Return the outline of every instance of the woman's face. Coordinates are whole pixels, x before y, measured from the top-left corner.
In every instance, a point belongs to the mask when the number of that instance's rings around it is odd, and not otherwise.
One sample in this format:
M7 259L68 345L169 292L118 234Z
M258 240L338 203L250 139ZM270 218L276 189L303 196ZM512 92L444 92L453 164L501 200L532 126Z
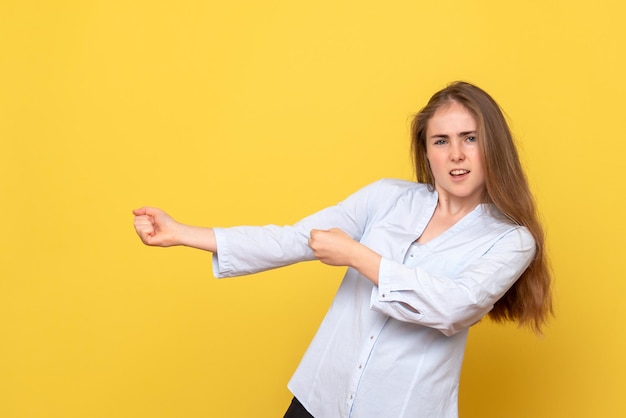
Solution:
M472 114L463 106L456 102L451 102L439 108L428 122L426 133L426 155L434 178L435 186L440 199L454 200L458 203L474 205L481 202L485 185L485 179L480 148L478 143L481 139L477 137L477 123Z

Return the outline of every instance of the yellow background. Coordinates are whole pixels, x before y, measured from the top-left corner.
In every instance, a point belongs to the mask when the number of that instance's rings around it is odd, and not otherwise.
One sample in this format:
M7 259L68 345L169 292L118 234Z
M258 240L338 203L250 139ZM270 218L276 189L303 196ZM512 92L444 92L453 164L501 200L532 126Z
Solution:
M474 82L492 94L508 113L547 230L556 286L556 317L542 339L514 327L483 322L471 332L461 383L461 418L624 417L626 314L624 135L626 52L626 6L619 0L504 2L500 0L429 2L410 0L162 1L158 0L42 1L0 0L0 418L281 417L291 397L285 386L326 310L344 271L313 262L239 279L213 280L209 254L184 248L160 249L143 247L133 232L131 209L146 204L163 207L182 222L206 225L288 223L340 200L363 185L382 177L412 178L407 144L409 119L434 92L457 78Z

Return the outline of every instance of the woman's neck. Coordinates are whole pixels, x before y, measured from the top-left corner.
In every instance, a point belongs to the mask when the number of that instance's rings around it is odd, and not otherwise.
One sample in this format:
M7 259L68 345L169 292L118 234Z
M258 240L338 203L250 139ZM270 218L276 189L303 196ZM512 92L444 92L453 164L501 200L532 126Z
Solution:
M438 193L438 200L436 210L441 216L448 218L459 219L471 212L481 203L481 199L477 197L459 197L451 196L446 193Z

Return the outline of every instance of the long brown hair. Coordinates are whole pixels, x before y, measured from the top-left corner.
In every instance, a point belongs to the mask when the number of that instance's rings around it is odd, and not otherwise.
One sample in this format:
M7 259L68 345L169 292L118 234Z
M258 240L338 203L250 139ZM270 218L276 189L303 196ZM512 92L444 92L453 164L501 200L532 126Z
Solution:
M511 320L528 326L538 333L552 313L551 276L545 251L545 239L542 226L537 216L534 200L529 188L509 127L499 106L485 91L467 82L454 82L432 96L428 103L415 117L412 124L412 151L417 181L434 188L434 178L426 158L426 133L428 122L439 108L451 102L457 102L470 111L476 119L478 142L481 149L485 175L485 193L483 198L486 203L491 203L512 223L526 227L534 238L536 245L536 254L530 265L516 282L496 304L489 314L490 318L498 322Z

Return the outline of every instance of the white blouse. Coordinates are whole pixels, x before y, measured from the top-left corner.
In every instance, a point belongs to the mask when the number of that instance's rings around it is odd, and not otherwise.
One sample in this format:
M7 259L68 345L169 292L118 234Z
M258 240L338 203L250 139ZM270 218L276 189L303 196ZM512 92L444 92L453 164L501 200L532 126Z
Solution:
M509 223L492 205L481 204L445 232L424 244L412 245L422 233L434 213L438 196L425 185L401 180L381 180L358 191L342 202L308 217L292 226L239 227L215 230L218 250L212 258L215 277L228 277L253 273L315 258L307 243L311 229L339 228L382 256L378 287L349 267L325 318L287 387L315 418L434 418L453 418L458 416L457 407L459 377L469 327L491 310L495 302L510 288L532 261L536 244L526 228Z

